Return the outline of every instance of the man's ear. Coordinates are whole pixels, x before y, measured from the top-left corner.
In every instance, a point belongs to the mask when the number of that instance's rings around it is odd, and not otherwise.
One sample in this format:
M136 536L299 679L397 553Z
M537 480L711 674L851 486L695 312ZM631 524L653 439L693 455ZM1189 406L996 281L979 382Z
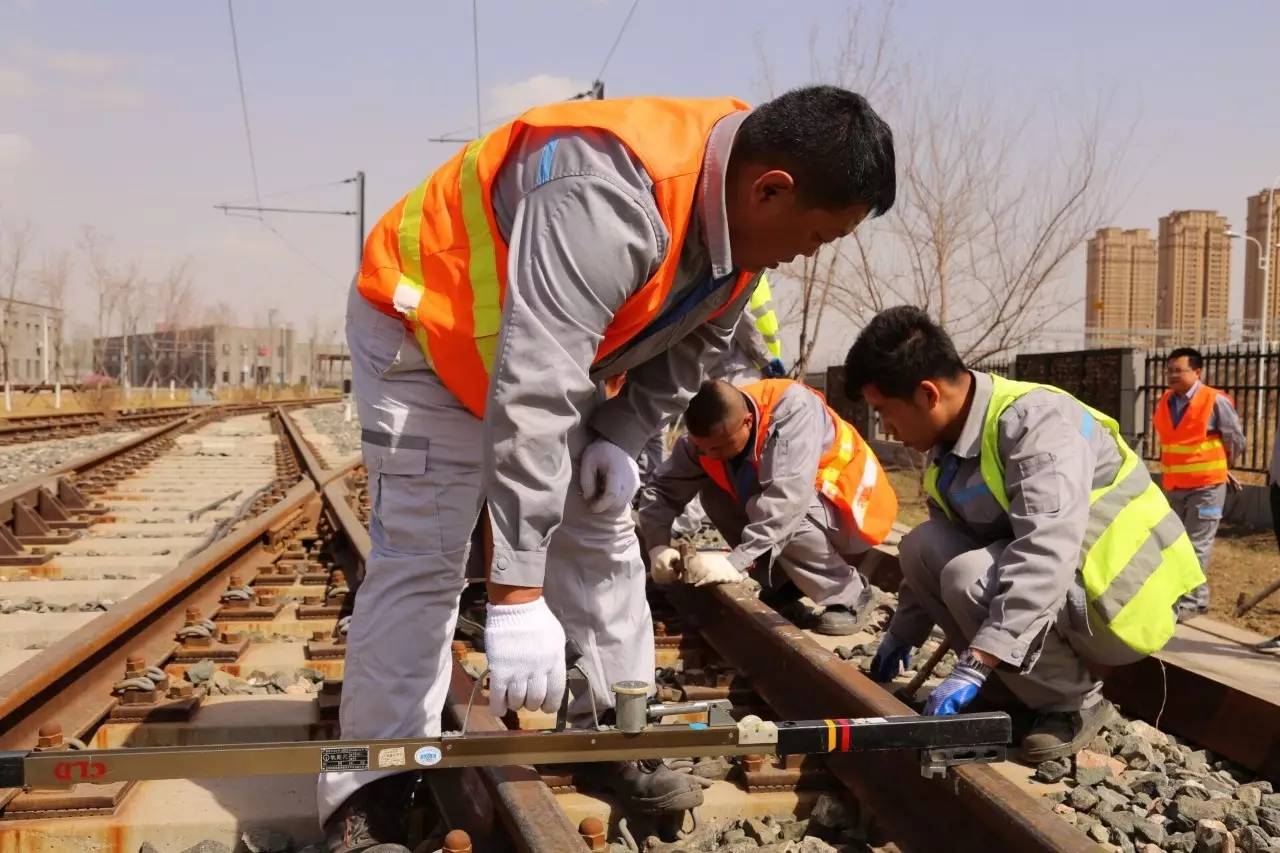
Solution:
M918 402L923 405L926 409L931 410L937 406L941 398L942 394L941 390L938 384L931 380L924 380L917 387L915 394Z

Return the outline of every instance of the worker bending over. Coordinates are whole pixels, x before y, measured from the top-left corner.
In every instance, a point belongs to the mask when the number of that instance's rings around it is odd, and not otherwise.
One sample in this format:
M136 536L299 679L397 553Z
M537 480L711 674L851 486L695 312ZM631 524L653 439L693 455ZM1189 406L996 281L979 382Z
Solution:
M1180 518L1193 544L1203 572L1207 579L1212 545L1223 514L1228 483L1235 483L1229 472L1229 462L1243 453L1245 442L1241 422L1231 399L1226 393L1201 383L1203 356L1194 348L1178 348L1171 352L1166 362L1167 389L1156 406L1153 422L1160 444L1161 454L1162 486L1171 505ZM1205 582L1178 601L1177 610L1179 620L1208 611L1210 590Z
M745 309L736 325L726 353L715 365L706 368L708 378L723 379L736 385L768 377L779 378L785 375L779 322L774 309L768 275L761 273ZM638 460L641 482L647 482L655 473L666 455L666 437L668 425L664 424L646 443ZM696 531L704 515L695 497L676 525L689 532Z
M770 379L737 387L721 380L704 382L685 414L688 434L678 440L669 459L641 493L639 522L655 581L666 584L678 579L698 585L738 581L753 567L759 567L762 585L771 586L770 568L776 563L799 591L825 609L813 630L826 634L845 635L858 631L855 609L865 585L848 558L884 540L897 513L897 499L872 450L853 427L831 410L818 392L794 380ZM708 517L733 549L729 554L702 552L680 571L679 554L670 544L673 521L694 496L699 494Z
M861 96L830 86L792 91L752 111L740 100L646 98L558 103L532 110L469 144L396 203L371 230L348 310L348 332L371 501L371 550L350 625L340 720L344 737L365 738L435 736L450 678L450 650L471 533L482 517L491 546L485 643L492 709L557 708L565 690L565 637L577 641L597 707L611 708L613 682L654 679L654 646L643 567L629 507L639 484L635 459L646 440L698 390L704 366L722 355L759 272L851 233L864 217L890 209L896 190L891 132ZM325 775L319 780L319 807L331 851L346 853L389 841L401 845L409 766ZM650 811L682 810L701 803L701 787L657 761L599 765L596 781L622 795L626 804ZM591 719L585 689L570 710L575 720ZM606 401L603 381L625 372L628 381Z
M918 308L903 306L877 314L850 349L845 366L849 393L862 396L901 442L929 455L924 480L930 519L914 528L900 543L902 582L899 605L870 668L875 679L890 680L936 624L942 628L960 658L954 670L927 698L927 714L953 714L969 705L993 670L1022 703L1040 713L1021 745L1024 759L1034 763L1078 752L1107 720L1112 709L1092 668L1131 663L1162 648L1175 629L1173 602L1204 579L1184 527L1136 454L1124 443L1114 420L1053 387L1009 380L966 368L946 333Z

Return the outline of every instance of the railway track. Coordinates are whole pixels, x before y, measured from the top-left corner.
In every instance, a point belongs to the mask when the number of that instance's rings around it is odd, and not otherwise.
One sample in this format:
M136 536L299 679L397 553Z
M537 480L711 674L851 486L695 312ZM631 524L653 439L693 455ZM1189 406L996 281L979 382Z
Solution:
M202 480L216 496L234 484L218 479L237 457L195 455L221 464L160 475L178 456L134 448L47 478L41 488L60 500L70 518L106 529L131 523L117 506L138 503L158 527L200 508L223 535L182 544L172 565L152 564L129 595L61 633L0 676L0 749L74 748L77 740L97 748L316 739L334 736L343 668L342 618L350 609L361 564L368 553L367 486L362 468L339 466L331 449L305 437L293 417L276 410L238 413L214 424L198 419L153 431L175 448L198 445L211 455L227 437L244 458L244 489L269 480L270 486L236 524L222 524L241 513L196 493ZM822 851L863 849L1081 851L1105 848L1052 811L1063 784L1040 785L1018 764L961 767L945 779L925 779L915 755L884 753L772 764L762 759L701 763L693 770L707 779L706 799L691 837L662 846L643 835L677 828L621 823L622 806L578 790L563 771L518 767L436 771L419 783L412 812L424 850L621 850L628 833L644 848L663 851L767 848ZM297 849L316 840L313 776L125 783L105 787L81 781L53 791L5 791L0 798L0 850L142 850ZM728 698L737 711L788 717L875 716L909 713L909 709L833 651L834 642L799 630L737 585L705 590L680 590L654 603L663 699ZM458 635L445 723L458 728L484 657L474 635ZM529 713L498 720L481 703L471 710L469 730L545 727L549 718ZM62 542L44 563L0 569L50 578L73 572ZM1200 719L1196 741L1206 746L1249 738L1222 730L1229 718ZM1183 698L1169 694L1164 726L1172 729ZM879 579L892 578L892 553L875 556ZM477 600L467 599L463 614L477 622ZM1146 715L1136 702L1117 696L1131 714ZM1255 772L1268 773L1269 759L1256 761ZM1199 692L1194 702L1213 701L1212 692ZM168 531L194 539L197 530ZM56 585L70 581L10 581ZM1166 673L1182 665L1171 657Z
M0 447L54 439L59 439L106 432L118 432L150 428L210 407L180 406L151 408L106 412L47 413L34 415L12 415L0 420Z

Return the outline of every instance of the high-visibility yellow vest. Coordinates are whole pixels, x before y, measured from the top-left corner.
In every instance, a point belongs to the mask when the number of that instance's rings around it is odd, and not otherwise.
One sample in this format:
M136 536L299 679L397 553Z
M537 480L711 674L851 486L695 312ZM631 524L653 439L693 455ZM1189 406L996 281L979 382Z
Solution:
M766 347L773 358L782 359L782 344L780 336L780 323L773 308L771 290L767 275L762 273L748 302L747 309L754 319L756 328L765 342Z
M1105 626L1130 648L1142 654L1151 654L1163 647L1175 630L1174 603L1185 593L1206 582L1200 564L1182 524L1158 486L1151 481L1139 457L1125 444L1115 420L1082 403L1089 415L1113 436L1123 460L1113 482L1091 491L1089 521L1081 547L1082 565L1078 568L1089 606L1091 624ZM998 446L999 418L1020 396L1038 389L1066 394L1053 386L1013 381L992 374L993 392L985 414L979 467L986 487L1007 512L1010 505ZM939 468L935 461L925 472L925 491L950 519L955 517L937 487Z

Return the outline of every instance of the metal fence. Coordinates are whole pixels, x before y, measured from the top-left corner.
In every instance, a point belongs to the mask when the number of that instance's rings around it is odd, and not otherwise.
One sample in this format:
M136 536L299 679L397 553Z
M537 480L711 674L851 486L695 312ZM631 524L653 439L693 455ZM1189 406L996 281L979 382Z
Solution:
M1016 358L1009 358L1007 359L990 359L973 366L973 369L989 373L997 374L1008 379L1017 379Z
M1268 471L1280 404L1280 352L1274 346L1264 349L1256 345L1241 345L1204 351L1202 382L1230 394L1243 423L1246 442L1245 452L1231 467L1242 471L1263 472ZM1159 445L1152 422L1155 407L1166 388L1165 367L1170 349L1149 351L1146 355L1141 394L1143 418L1142 447L1144 458L1155 461L1159 458Z

